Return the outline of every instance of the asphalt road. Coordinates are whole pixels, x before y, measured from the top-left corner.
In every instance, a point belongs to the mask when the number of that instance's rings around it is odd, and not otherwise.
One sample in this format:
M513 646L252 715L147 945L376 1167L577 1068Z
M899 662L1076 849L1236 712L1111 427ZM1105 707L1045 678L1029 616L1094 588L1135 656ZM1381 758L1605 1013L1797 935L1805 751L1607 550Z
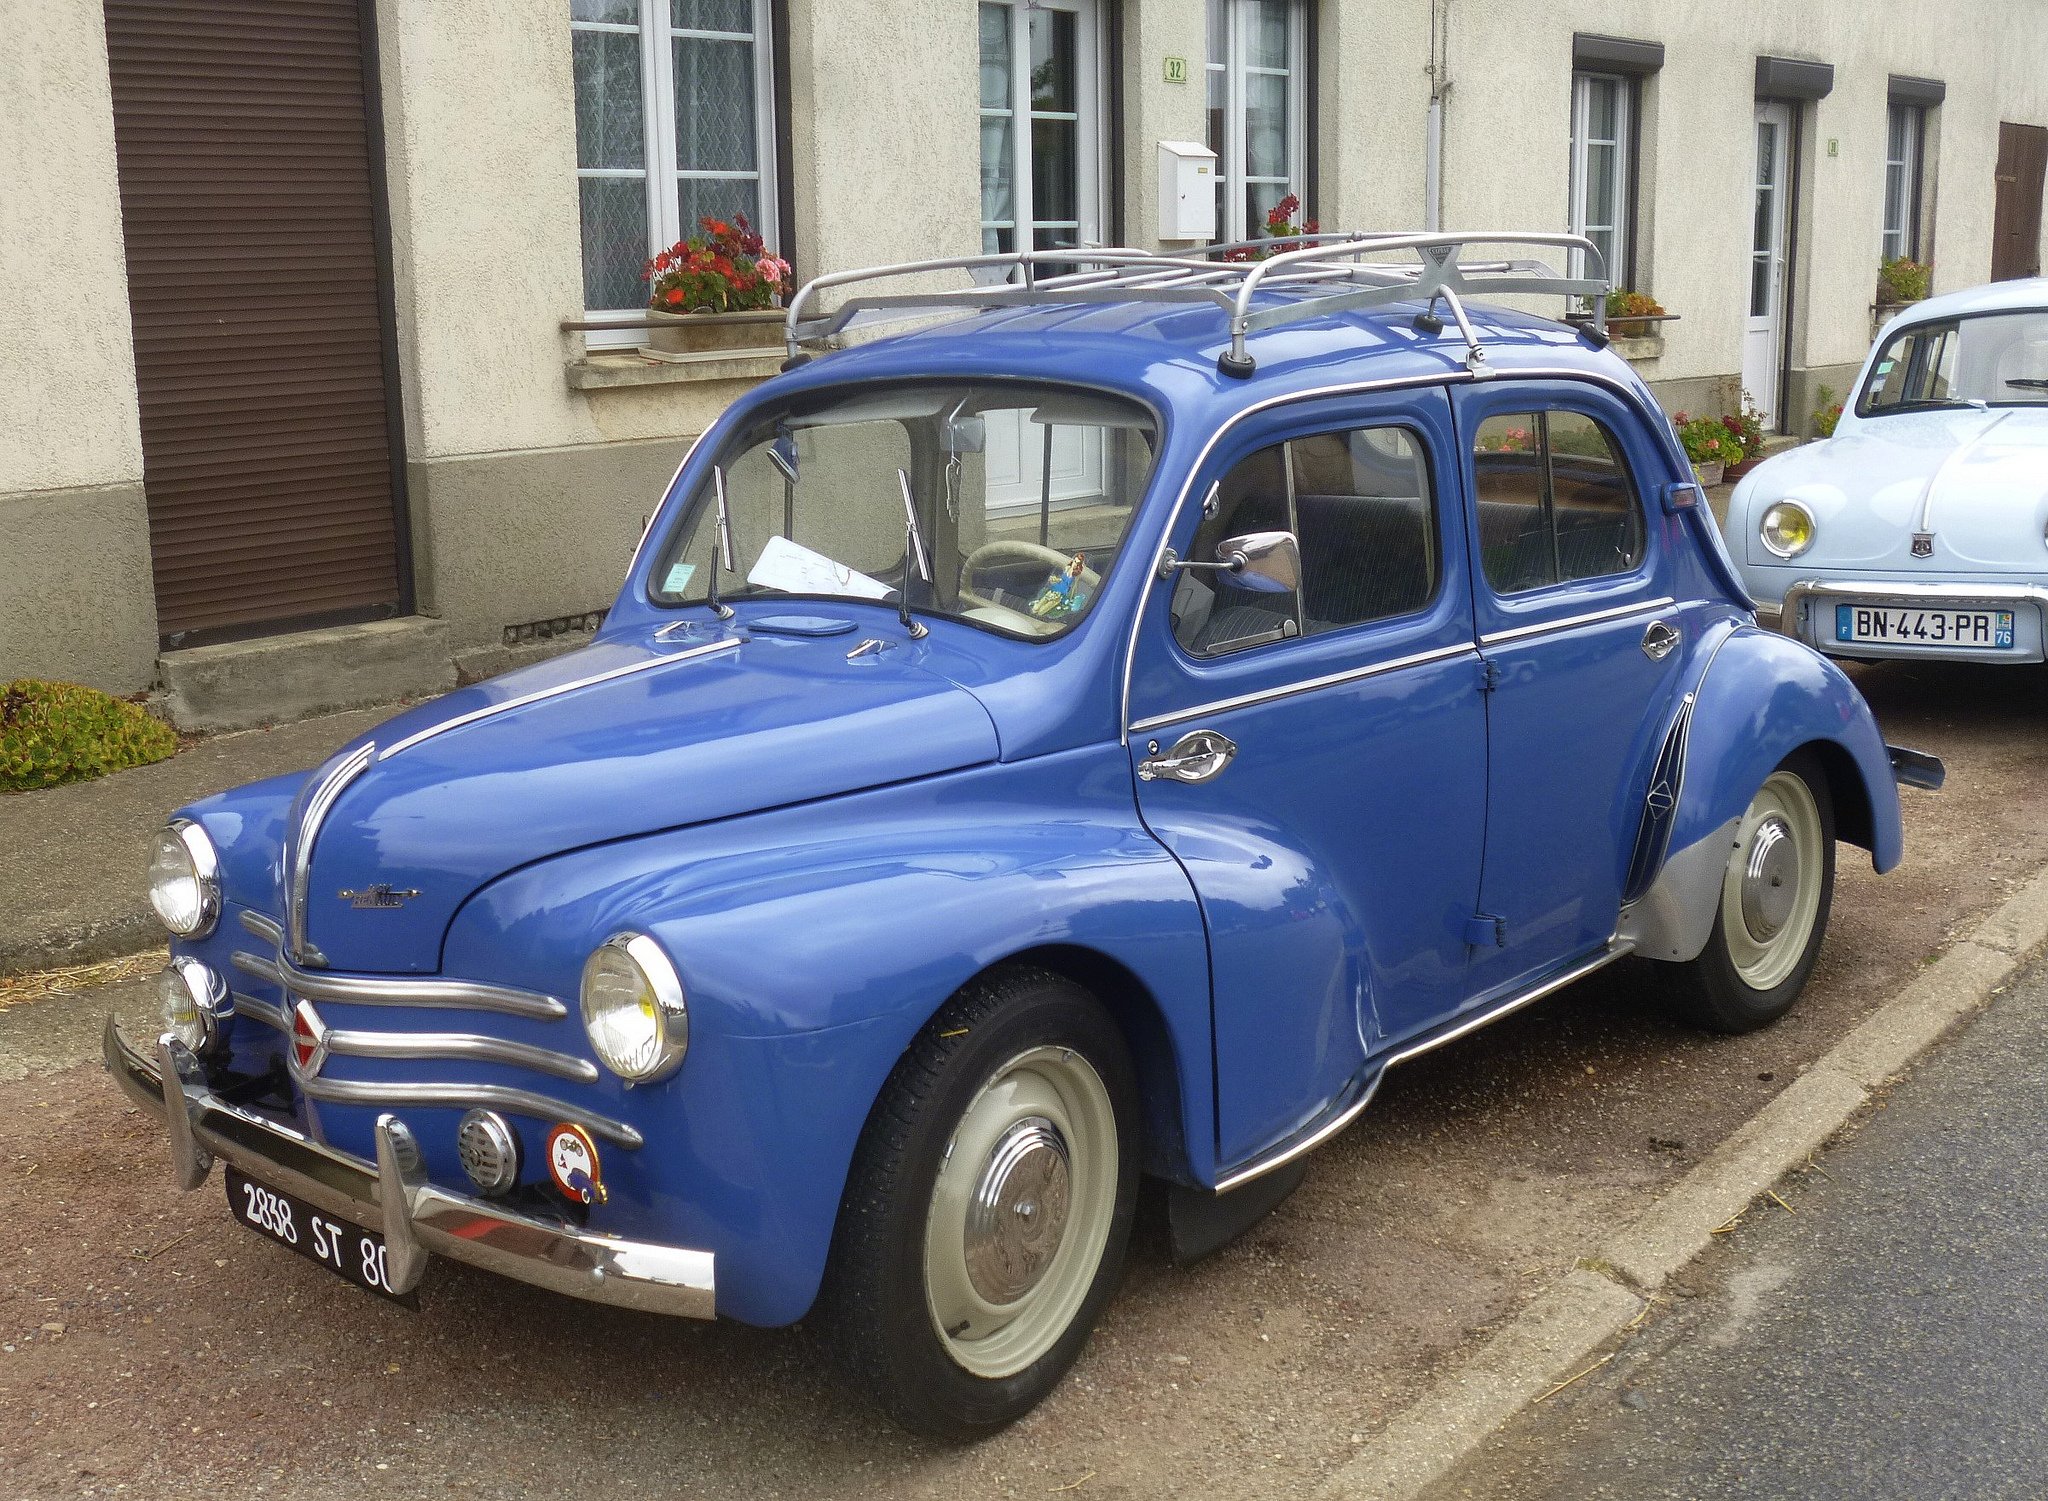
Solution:
M966 1450L922 1446L890 1428L827 1378L808 1333L673 1322L580 1304L448 1265L433 1268L416 1312L382 1303L234 1224L216 1180L185 1196L171 1187L161 1126L132 1110L95 1064L98 1023L108 1009L148 1009L141 983L9 1003L0 988L0 1500L73 1496L391 1498L603 1493L615 1498L876 1496L898 1501L1067 1494L1089 1501L1201 1493L1210 1501L1310 1493L1428 1381L1574 1266L1915 974L1925 958L2048 861L2048 671L1885 668L1862 676L1889 737L1950 758L1949 790L1907 794L1908 863L1881 880L1845 846L1834 918L1812 988L1784 1023L1745 1038L1700 1035L1658 1009L1656 966L1625 964L1393 1074L1362 1121L1317 1154L1304 1188L1242 1241L1194 1269L1173 1269L1148 1233L1096 1337L1061 1390L1014 1429Z
M1470 1497L1565 1501L1796 1497L2037 1501L2048 1489L2048 1175L2041 1164L2048 1120L2048 965L2039 965L1901 1083L1858 1130L1777 1191L1688 1274L1690 1293L1598 1370L1525 1417L1432 1493L1431 1501Z

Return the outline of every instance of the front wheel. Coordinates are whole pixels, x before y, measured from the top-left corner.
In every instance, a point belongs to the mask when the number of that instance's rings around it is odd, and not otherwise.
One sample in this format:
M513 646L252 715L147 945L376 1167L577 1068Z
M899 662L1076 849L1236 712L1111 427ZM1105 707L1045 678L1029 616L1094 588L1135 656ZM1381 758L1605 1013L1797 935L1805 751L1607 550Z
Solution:
M1115 1023L1083 989L1049 972L1019 970L978 981L939 1012L893 1071L863 1131L844 1200L822 1312L836 1355L857 1386L907 1429L952 1441L985 1435L1025 1414L1054 1387L1078 1354L1121 1273L1137 1190L1137 1089L1129 1052Z
M1826 777L1813 753L1803 750L1786 759L1764 782L1736 827L1734 847L1724 873L1717 916L1705 950L1691 962L1676 967L1672 1000L1688 1018L1709 1029L1730 1033L1748 1032L1773 1022L1788 1011L1801 993L1817 960L1830 909L1835 866L1835 826Z

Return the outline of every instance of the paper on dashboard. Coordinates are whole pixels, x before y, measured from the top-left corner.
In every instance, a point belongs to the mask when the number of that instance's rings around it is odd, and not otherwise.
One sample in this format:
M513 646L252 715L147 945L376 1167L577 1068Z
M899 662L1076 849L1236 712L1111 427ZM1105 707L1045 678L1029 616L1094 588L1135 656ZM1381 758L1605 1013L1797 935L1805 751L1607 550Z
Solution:
M769 539L746 578L750 585L795 594L849 596L880 600L894 592L888 585L779 535Z

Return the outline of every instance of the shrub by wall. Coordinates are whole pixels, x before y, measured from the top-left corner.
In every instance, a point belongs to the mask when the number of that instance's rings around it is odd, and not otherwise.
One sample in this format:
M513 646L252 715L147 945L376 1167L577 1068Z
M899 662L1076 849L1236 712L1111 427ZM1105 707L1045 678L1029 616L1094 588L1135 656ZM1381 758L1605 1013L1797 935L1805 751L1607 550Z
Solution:
M165 759L178 749L174 730L141 708L82 685L23 679L0 685L0 791L26 791L59 785Z

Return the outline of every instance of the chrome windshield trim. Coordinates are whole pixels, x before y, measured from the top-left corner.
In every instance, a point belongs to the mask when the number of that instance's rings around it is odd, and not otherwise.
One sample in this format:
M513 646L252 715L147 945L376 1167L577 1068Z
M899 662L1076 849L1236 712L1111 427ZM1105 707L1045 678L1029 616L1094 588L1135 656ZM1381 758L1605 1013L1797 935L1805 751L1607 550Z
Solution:
M1358 1096L1306 1134L1218 1180L1213 1191L1220 1195L1291 1163L1340 1133L1370 1104L1387 1069L1433 1051L1552 994L1634 951L1632 939L1615 937L1601 953L1508 998L1441 1033L1423 1038L1367 1063L1377 1068Z
M265 940L274 948L282 949L284 930L282 925L268 916L249 909L243 909L238 912L238 920L243 928L256 936Z
M370 978L311 973L293 966L287 960L237 951L230 958L235 967L308 1000L350 1004L484 1010L556 1021L568 1015L567 1005L553 997L520 989L474 981L432 978Z
M1467 641L1357 668L1218 700L1152 717L1130 725L1129 734L1140 734L1187 720L1265 703L1325 688L1367 679L1407 668L1472 654L1477 650L1475 642Z
M1504 631L1483 634L1479 639L1482 646L1494 646L1584 626L1672 608L1677 604L1672 597L1662 597L1563 618L1538 622Z
M742 641L736 636L679 651L646 659L484 706L419 730L382 749L376 758L380 763L447 732L584 688L650 671L657 668L737 649Z
M502 1063L552 1075L577 1083L595 1083L600 1075L596 1066L588 1060L532 1045L472 1034L448 1033L375 1032L335 1029L326 1035L329 1054L382 1059L462 1059Z
M298 963L322 962L307 940L307 902L314 846L322 824L346 787L372 763L377 749L374 743L366 743L333 768L312 790L299 821L286 886L286 925L289 942L285 947Z
M637 1149L645 1143L642 1134L631 1125L525 1089L503 1085L430 1082L403 1083L338 1080L323 1075L310 1078L295 1078L294 1083L309 1099L338 1104L500 1109L548 1123L567 1122L579 1125L624 1147Z

